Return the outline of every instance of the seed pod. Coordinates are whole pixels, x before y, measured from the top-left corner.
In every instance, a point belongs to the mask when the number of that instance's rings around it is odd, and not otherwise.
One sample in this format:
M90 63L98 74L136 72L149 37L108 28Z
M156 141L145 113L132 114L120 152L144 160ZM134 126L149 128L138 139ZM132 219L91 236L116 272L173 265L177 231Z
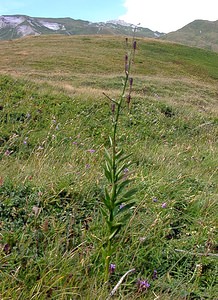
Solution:
M126 102L129 104L131 100L131 95L129 93L126 98Z
M129 80L130 87L131 89L133 84L133 80L132 76Z
M114 114L115 110L115 103L112 103L111 108L112 113Z
M126 47L128 44L128 37L126 37L125 41L126 39Z
M129 68L128 60L128 56L126 53L125 58L125 73L128 74Z

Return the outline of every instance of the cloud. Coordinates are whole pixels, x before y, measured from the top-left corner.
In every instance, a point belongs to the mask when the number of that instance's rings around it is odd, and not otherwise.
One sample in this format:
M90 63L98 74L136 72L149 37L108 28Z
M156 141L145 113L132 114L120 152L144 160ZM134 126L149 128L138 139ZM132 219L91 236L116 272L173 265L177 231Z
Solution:
M127 22L135 24L141 23L141 25L150 29L164 32L168 32L176 30L197 19L211 20L214 21L218 19L218 0L151 0L124 0L123 4L126 10L125 14L119 17L121 19Z

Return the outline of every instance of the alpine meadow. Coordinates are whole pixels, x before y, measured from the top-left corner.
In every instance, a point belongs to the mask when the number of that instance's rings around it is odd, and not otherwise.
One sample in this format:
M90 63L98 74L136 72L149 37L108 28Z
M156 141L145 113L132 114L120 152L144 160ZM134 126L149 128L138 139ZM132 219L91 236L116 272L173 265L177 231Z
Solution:
M218 257L217 213L218 151L218 53L161 40L111 35L82 35L78 36L42 35L0 42L0 278L0 300L42 300L47 299L68 300L125 299L196 300L217 299Z

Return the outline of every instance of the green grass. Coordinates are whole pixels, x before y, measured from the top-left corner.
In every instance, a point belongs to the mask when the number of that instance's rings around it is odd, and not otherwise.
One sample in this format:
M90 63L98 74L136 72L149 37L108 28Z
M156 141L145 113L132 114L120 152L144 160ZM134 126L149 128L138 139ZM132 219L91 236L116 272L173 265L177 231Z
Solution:
M149 40L140 40L133 68L134 86L131 114L121 116L120 123L119 142L126 152L132 152L135 163L131 170L139 188L129 224L118 237L119 247L113 259L117 270L106 287L103 283L103 267L101 259L101 246L104 241L106 229L99 207L102 200L105 181L102 170L104 147L109 145L108 136L110 129L110 107L102 92L116 97L122 84L125 48L122 38L107 37L63 37L54 36L33 38L1 43L0 110L0 272L0 299L106 299L109 292L128 269L135 268L137 272L129 275L116 293L115 299L153 299L158 296L162 299L215 299L217 294L216 284L217 272L217 124L217 54L198 49ZM136 282L138 278L148 279L151 285L146 294L137 292ZM158 280L151 280L154 268L158 273ZM91 154L90 149L96 150Z

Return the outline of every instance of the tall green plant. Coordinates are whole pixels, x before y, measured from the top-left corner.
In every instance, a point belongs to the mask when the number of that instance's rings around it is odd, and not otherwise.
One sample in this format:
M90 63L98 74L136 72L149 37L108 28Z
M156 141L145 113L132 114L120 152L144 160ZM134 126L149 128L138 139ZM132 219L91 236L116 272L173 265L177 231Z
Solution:
M120 114L124 107L124 102L127 102L128 111L130 108L131 95L133 83L133 79L130 75L131 66L134 59L136 48L136 42L133 36L131 48L125 56L125 78L120 96L116 101L105 94L111 103L112 111L112 118L111 135L109 136L110 144L110 149L105 149L105 157L104 172L107 182L104 191L103 205L102 205L101 210L105 218L107 226L107 235L105 244L103 246L103 257L105 265L105 282L108 280L110 272L112 272L115 266L114 264L111 264L111 258L116 249L117 244L116 242L116 238L121 229L124 227L131 215L130 210L134 203L133 197L138 189L129 187L134 179L128 178L127 174L129 166L133 163L129 159L132 154L126 154L124 150L119 147L118 135ZM128 47L128 39L125 40Z

